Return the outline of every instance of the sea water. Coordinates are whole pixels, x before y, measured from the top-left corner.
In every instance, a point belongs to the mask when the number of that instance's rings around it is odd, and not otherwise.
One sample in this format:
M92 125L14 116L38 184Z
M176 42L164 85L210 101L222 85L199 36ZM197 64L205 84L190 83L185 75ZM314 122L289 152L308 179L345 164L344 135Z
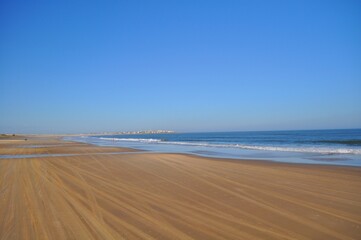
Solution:
M258 131L236 132L213 132L191 133L157 134L108 135L98 136L66 137L65 140L79 141L104 146L113 146L126 147L157 152L188 153L211 157L243 159L266 160L295 163L308 163L359 166L361 166L361 129L348 129L344 130L313 130L291 131Z

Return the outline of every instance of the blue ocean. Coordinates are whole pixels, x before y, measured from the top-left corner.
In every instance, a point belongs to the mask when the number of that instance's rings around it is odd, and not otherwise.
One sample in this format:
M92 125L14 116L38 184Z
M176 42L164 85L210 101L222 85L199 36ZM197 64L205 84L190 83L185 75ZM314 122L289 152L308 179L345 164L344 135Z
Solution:
M258 131L236 132L213 132L191 133L157 134L108 135L98 136L67 137L67 140L79 141L104 146L114 146L127 147L149 151L158 152L162 152L185 153L211 157L242 159L265 160L294 163L326 164L339 165L361 166L361 129L348 129L344 130L313 130L291 131Z

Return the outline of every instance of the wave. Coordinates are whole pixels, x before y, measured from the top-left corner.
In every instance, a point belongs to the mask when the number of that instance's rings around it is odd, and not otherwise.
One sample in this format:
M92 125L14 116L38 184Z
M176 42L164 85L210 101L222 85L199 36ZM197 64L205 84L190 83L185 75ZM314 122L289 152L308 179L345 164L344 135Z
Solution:
M319 147L309 147L305 146L301 147L295 147L273 146L263 146L239 144L220 144L204 142L185 142L171 141L167 141L160 139L152 139L130 138L110 138L100 137L101 140L113 141L136 142L145 143L166 144L171 145L194 146L202 147L225 148L232 148L250 150L272 151L291 152L309 153L332 154L361 154L361 149L347 148L341 148Z

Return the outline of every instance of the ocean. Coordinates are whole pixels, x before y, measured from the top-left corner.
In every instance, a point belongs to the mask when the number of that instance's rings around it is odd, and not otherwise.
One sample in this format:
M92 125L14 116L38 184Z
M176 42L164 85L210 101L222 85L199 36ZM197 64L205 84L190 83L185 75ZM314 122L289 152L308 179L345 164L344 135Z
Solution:
M347 129L343 130L313 130L291 131L267 131L221 132L185 133L163 134L112 135L96 136L67 137L66 140L79 141L104 146L114 146L127 147L149 151L158 152L187 153L210 157L242 159L265 160L293 163L325 164L338 165L361 166L361 129Z

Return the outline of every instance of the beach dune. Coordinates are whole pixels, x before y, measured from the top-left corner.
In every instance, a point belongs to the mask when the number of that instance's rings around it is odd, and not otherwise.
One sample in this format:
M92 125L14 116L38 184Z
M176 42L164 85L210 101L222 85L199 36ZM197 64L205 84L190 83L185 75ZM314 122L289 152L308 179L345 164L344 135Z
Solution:
M206 158L189 155L136 152L127 149L100 147L84 144L65 142L57 139L31 138L27 141L0 141L0 154L13 154L74 153L78 155L68 156L7 159L0 159L0 239L185 239L361 239L361 167L347 167L286 164L260 161L244 161ZM123 152L119 154L98 154L108 152ZM40 147L28 147L32 145L39 145Z

